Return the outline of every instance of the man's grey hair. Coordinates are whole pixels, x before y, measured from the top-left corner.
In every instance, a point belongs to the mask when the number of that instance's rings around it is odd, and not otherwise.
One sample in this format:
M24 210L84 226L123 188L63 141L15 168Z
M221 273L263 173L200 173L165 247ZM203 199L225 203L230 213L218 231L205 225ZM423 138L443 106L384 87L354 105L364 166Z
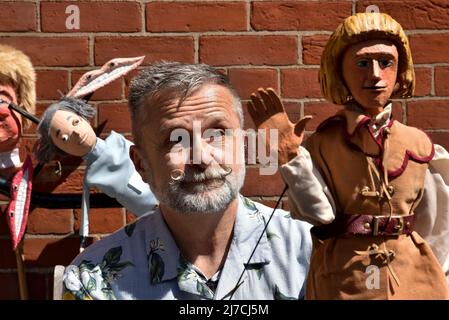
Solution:
M144 110L145 101L150 104L151 109L158 108L167 102L173 99L179 98L179 104L197 89L203 85L208 84L215 84L220 85L228 89L234 97L234 108L239 120L241 128L243 125L243 112L239 96L231 85L227 76L221 73L217 69L205 64L184 64L177 62L171 62L163 61L157 63L142 70L131 82L129 96L129 105L132 121L132 131L137 145L141 135L138 129L140 122L146 118L146 114Z
M83 100L69 97L63 97L62 99L48 107L44 113L38 127L38 132L39 136L36 144L33 150L37 158L40 163L45 163L51 160L56 154L61 155L68 155L66 153L55 146L52 142L50 132L51 122L57 110L65 110L74 113L88 121L90 119L94 116L96 112L95 108Z

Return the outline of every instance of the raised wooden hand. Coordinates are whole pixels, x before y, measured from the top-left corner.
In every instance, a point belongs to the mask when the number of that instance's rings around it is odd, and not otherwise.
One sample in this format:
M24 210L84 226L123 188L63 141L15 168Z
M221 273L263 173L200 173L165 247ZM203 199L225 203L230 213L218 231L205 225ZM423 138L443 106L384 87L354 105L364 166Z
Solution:
M284 107L279 97L272 88L263 89L259 87L258 92L259 96L255 93L251 93L251 100L248 105L248 110L258 130L259 129L278 129L278 157L279 165L283 165L298 155L298 147L302 142L304 134L305 126L312 116L306 116L302 118L295 124L289 120ZM267 146L270 146L269 136L267 133Z

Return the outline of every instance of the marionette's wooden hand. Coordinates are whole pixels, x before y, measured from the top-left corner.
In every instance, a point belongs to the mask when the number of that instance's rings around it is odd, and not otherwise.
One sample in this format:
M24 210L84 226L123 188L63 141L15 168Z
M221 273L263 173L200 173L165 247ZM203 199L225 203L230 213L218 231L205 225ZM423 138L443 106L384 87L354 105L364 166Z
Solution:
M300 119L295 125L289 120L284 107L279 97L272 88L263 89L259 87L258 92L259 96L255 93L251 93L251 100L248 105L248 110L258 130L259 129L278 129L278 157L279 165L283 165L298 155L298 147L302 142L304 134L305 126L312 116L306 116ZM266 141L268 147L270 146L269 135L268 133Z

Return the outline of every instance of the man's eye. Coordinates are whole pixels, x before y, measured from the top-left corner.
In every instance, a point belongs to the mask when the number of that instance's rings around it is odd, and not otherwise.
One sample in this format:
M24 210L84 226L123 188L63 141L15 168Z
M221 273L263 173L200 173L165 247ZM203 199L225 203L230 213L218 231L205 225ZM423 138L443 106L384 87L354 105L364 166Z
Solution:
M361 59L363 60L358 60L356 63L357 66L363 68L369 67L369 61L366 59Z
M207 135L208 137L208 139L207 139L209 143L216 143L221 144L226 134L225 130L221 129L214 129Z
M68 141L69 138L67 134L63 134L61 137L62 141L64 142Z
M219 136L224 136L226 134L225 130L221 129L218 129L214 130L214 135Z

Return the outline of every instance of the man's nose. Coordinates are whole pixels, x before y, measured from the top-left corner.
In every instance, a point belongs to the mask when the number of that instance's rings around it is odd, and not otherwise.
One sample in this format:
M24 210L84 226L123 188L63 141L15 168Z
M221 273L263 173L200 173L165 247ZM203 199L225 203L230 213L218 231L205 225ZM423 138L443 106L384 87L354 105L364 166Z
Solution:
M213 154L214 151L212 147L205 141L200 137L194 137L193 145L191 149L192 151L192 163L204 167L208 167L211 163L215 161Z

